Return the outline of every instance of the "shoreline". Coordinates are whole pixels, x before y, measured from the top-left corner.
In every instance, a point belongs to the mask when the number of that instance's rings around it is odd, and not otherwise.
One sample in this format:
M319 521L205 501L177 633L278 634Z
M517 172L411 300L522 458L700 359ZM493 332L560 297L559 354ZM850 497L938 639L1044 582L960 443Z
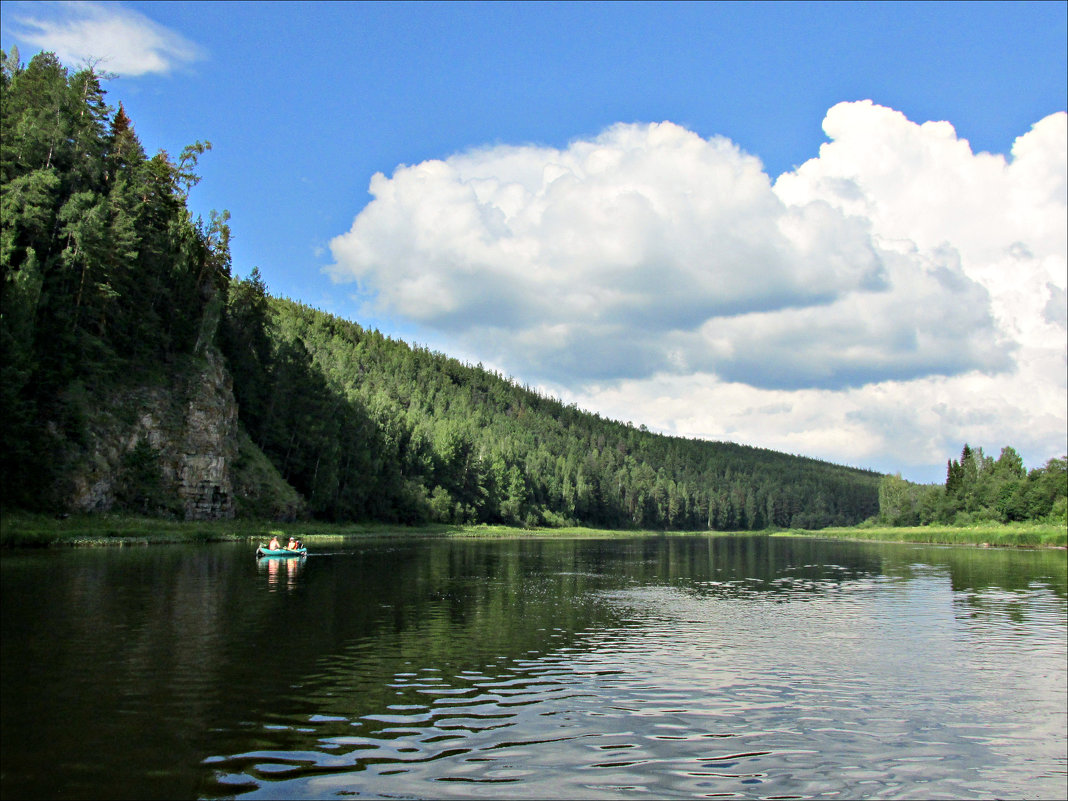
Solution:
M995 547L1068 549L1068 527L1060 523L993 524L961 528L938 526L890 528L867 525L847 528L769 530L757 532L612 530L579 527L526 529L499 525L460 525L430 524L412 527L387 523L337 524L306 521L285 523L251 520L205 521L182 521L103 515L83 515L60 518L22 513L5 513L0 530L0 548L124 547L169 544L266 541L273 534L298 537L311 545L388 536L513 539L518 538L627 538L657 536L730 536L760 534L777 537L799 537L913 544Z

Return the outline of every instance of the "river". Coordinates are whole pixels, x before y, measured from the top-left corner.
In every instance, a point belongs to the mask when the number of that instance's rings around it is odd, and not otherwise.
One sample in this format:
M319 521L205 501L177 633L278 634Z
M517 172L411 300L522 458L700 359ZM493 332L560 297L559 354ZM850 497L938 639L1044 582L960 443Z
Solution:
M0 793L4 798L1063 798L1068 777L1068 618L1066 552L918 546L748 536L493 540L397 537L313 548L304 560L255 560L252 545L236 544L5 552L1 559L2 706Z

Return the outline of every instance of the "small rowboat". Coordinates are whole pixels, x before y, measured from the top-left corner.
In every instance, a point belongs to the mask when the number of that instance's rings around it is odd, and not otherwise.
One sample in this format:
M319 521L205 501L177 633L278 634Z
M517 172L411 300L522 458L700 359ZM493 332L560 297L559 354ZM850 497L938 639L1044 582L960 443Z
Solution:
M307 551L306 547L293 550L287 549L273 549L258 547L256 553L256 557L298 557L307 555Z

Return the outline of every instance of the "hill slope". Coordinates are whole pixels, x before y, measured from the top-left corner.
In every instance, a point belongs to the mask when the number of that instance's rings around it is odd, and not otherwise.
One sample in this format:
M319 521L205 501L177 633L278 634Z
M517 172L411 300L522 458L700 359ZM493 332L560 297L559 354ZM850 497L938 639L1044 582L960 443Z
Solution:
M112 109L92 68L70 74L51 53L41 53L25 66L5 53L0 60L0 176L3 188L0 309L2 433L0 469L4 507L52 510L124 510L189 518L313 516L327 520L438 521L690 529L849 525L878 512L878 476L869 472L742 446L661 436L582 412L496 375L292 302L271 298L255 270L246 281L231 278L227 213L193 220L186 204L197 160L211 145L197 141L173 160L164 151L148 158L123 108Z
M307 500L312 514L330 519L371 518L404 521L494 522L686 529L761 529L767 527L849 525L878 512L878 474L756 448L659 435L581 411L483 369L391 339L347 321L287 300L271 299L256 275L232 290L227 351L236 374L235 392L252 439ZM236 321L256 318L264 328L258 358L250 358L257 336L248 326L239 332ZM255 316L244 313L254 297L261 308Z

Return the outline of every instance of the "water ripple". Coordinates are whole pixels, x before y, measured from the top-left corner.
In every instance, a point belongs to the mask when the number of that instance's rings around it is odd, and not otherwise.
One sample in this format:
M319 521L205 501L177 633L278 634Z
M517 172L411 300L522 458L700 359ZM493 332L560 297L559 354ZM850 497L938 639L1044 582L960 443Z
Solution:
M575 632L564 646L453 672L418 668L397 671L381 686L400 697L375 710L348 717L320 710L301 721L300 729L313 732L314 748L249 752L208 760L218 786L243 797L469 797L498 791L510 798L617 798L638 793L660 797L806 798L811 797L975 797L996 781L1040 793L1064 780L1065 715L1052 720L1046 714L1051 693L1064 697L1064 609L1037 588L1030 595L990 593L970 604L949 592L939 576L908 582L858 581L845 602L824 592L835 580L818 581L820 596L808 598L814 582L784 578L772 583L807 600L784 607L762 591L746 591L755 581L632 588L598 594L618 611L619 625ZM1046 753L1036 754L1035 728L1048 734ZM895 603L892 614L874 598L889 591ZM1005 705L1004 681L1013 681L1014 699ZM337 667L324 673L326 684L345 671Z

